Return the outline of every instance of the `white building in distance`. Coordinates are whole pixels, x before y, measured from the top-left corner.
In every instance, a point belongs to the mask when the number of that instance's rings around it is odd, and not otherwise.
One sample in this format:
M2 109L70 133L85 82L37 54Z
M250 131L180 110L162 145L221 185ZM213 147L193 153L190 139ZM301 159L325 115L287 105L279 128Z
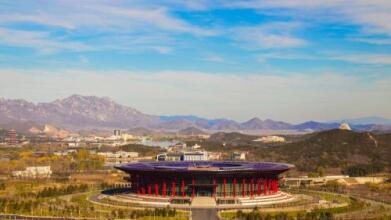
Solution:
M54 155L59 156L65 156L69 155L73 153L75 153L78 151L74 149L67 149L69 150L59 151L54 152Z
M199 151L195 152L184 152L183 157L183 161L201 161L208 160L208 153L205 151Z
M222 153L220 152L208 152L208 159L211 160L220 160L222 157Z
M139 156L139 153L137 152L130 152L122 151L119 151L115 152L98 152L97 154L106 158L135 158Z
M246 152L233 152L231 155L231 160L246 160Z
M350 128L349 124L345 123L341 123L340 127L339 128L339 129L344 130L351 130L351 126Z
M280 136L266 136L259 138L252 141L267 143L280 143L285 142L285 138Z
M208 152L204 151L192 151L188 152L170 152L166 153L158 154L156 158L157 161L203 161L208 160Z
M201 146L197 144L195 144L190 148L194 149L198 149L202 147Z
M139 157L139 153L137 152L130 152L122 151L118 151L116 152L102 152L96 153L99 155L104 157L107 164L116 164L127 163L133 161L134 161Z
M51 168L50 166L35 166L31 167L27 167L25 170L21 171L13 171L12 174L13 177L24 178L50 178L52 173Z

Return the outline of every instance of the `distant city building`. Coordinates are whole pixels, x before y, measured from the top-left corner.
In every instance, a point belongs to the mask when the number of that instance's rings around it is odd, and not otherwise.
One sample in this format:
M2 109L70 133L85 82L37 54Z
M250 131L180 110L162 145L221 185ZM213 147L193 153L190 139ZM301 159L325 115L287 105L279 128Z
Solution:
M195 144L190 148L194 149L198 149L202 147L201 146L197 144Z
M78 151L74 149L67 149L69 150L59 151L54 152L54 155L61 156L66 156L70 154L75 153Z
M303 177L288 178L284 178L282 182L284 186L285 185L291 187L309 186L318 185L324 185L328 182L333 181L339 181L345 179L349 179L349 176L343 175L334 175L334 176L314 177L303 176Z
M158 154L157 156L157 161L181 161L182 156L182 152L169 152L167 153Z
M157 161L201 161L208 160L208 153L205 151L196 151L192 152L170 152L166 153L158 154L156 158Z
M109 158L134 158L139 156L139 153L137 152L130 152L122 151L119 151L115 152L100 152L96 154Z
M349 124L345 123L341 123L340 127L339 128L339 129L344 130L351 130L351 126L350 128Z
M167 159L167 153L161 153L163 154L158 154L156 157L156 161L166 161Z
M122 132L121 137L124 141L126 141L131 140L136 138L134 136L130 134L123 133Z
M113 132L113 135L117 137L120 137L122 133L121 130L117 129L116 128Z
M79 147L79 142L68 142L67 145L68 147L72 148Z
M200 134L196 136L198 136L198 137L203 139L207 139L211 136L208 134Z
M130 152L122 151L118 151L116 152L102 152L96 153L99 155L104 157L107 164L116 164L127 163L136 160L137 157L138 159L139 153L137 152Z
M222 153L220 152L208 152L208 159L211 160L220 160L222 157Z
M10 130L8 130L7 133L6 142L8 145L15 146L17 143L17 138L16 140L17 135L16 131L12 129Z
M276 136L264 136L266 137L262 137L254 140L252 141L267 143L278 143L285 142L285 138L284 137Z
M177 143L173 145L168 147L167 150L170 152L174 152L181 151L187 148L187 147L186 143Z
M184 152L183 155L183 161L203 161L208 160L208 155L206 151L199 151L195 152Z
M27 167L25 170L21 171L13 171L12 174L14 177L23 178L50 178L52 173L51 168L50 166L35 166L31 167Z
M246 153L244 152L233 152L231 155L231 160L245 160L246 158Z

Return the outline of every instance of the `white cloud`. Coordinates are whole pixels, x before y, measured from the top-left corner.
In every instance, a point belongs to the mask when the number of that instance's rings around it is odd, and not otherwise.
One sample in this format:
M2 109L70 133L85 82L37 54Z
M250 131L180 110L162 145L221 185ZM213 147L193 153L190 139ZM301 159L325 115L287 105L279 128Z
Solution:
M326 120L351 116L358 117L368 115L380 115L391 118L390 112L391 104L389 100L391 78L388 77L376 80L370 80L356 76L343 76L334 74L292 75L283 76L254 74L246 75L209 74L197 72L177 72L171 71L151 73L145 72L112 71L107 72L75 70L42 72L11 70L0 70L0 77L7 80L0 81L0 95L9 98L23 98L34 101L49 101L75 93L87 95L109 96L121 103L134 107L146 113L161 114L194 114L213 118L218 117L226 117L240 120L244 120L254 116L292 121L301 121L311 119Z
M283 9L289 11L283 11L279 10L275 12L280 15L286 13L297 18L305 18L322 22L329 21L339 21L345 23L351 23L361 25L363 29L363 31L371 33L382 33L391 35L391 23L389 22L391 19L391 1L385 0L375 0L371 1L365 0L327 0L323 1L305 0L242 0L238 1L231 1L223 3L224 7L237 8L250 8L260 10L267 12L271 9Z
M253 36L253 39L256 44L261 47L266 48L276 48L293 47L297 47L301 46L305 44L305 41L301 39L293 37L287 36L281 36L272 34L270 35L259 34L258 36Z
M384 65L391 65L391 55L385 54L348 54L344 55L340 55L328 57L331 59L339 60L354 63L361 64L365 64Z
M294 22L272 22L263 25L244 27L234 28L232 31L232 35L238 42L242 43L244 42L247 47L251 49L262 48L283 48L298 47L306 45L306 40L294 37L292 33L298 29L301 28L301 24Z
M152 46L151 49L158 52L158 53L163 54L168 54L172 53L172 48L161 46Z
M33 31L17 30L6 28L0 28L0 45L5 45L19 47L30 48L45 54L67 51L74 51L78 52L93 51L111 50L131 52L154 51L163 54L168 54L172 52L172 39L162 34L155 34L147 33L146 35L140 34L119 34L111 36L107 36L105 35L94 38L96 39L81 42L74 39L68 40L63 36L59 37L53 36L49 32L43 31Z
M380 45L391 45L391 38L376 38L370 37L364 38L366 37L362 37L360 38L351 38L351 40L359 42L362 42L371 44Z
M58 39L53 39L49 33L45 32L33 31L29 31L15 30L3 28L0 27L0 44L7 45L23 47L34 48L44 53L49 53L54 52L58 50L73 50L78 51L87 49L87 47L81 43L65 41Z
M8 2L0 8L0 25L2 38L0 43L3 45L33 48L41 52L50 52L62 50L91 50L110 49L134 51L151 50L165 54L172 52L171 38L167 40L167 34L172 38L180 34L188 34L201 37L217 35L215 31L196 26L174 16L165 8L158 5L146 7L141 4L130 4L125 1L112 1L102 0L92 1L60 0L54 1L38 0L33 3ZM23 26L13 26L21 23L39 24L36 30L29 29L23 29ZM62 36L59 36L59 29Z
M305 60L309 61L314 60L323 60L321 61L330 60L335 60L342 61L350 63L358 64L379 65L391 65L391 54L361 53L350 54L348 53L325 52L321 52L310 54L306 54L295 52L283 52L285 53L277 52L270 52L268 53L263 53L258 55L257 58L259 62L266 62L269 60L277 59L278 60Z
M321 56L317 55L315 56L306 54L298 53L293 53L283 52L285 53L277 52L271 52L267 53L264 53L260 54L257 56L257 60L262 63L264 62L268 62L266 61L275 59L279 60L316 60L323 59Z
M11 13L9 14L1 14L0 17L0 23L4 24L5 23L29 22L39 24L50 26L63 27L61 28L72 29L76 27L68 20L65 20L57 17L53 17L53 16L40 13L36 14L29 15L16 13Z
M214 62L225 62L225 60L222 56L215 54L209 53L211 54L207 54L203 59L204 60Z
M348 7L341 9L347 16L351 18L354 23L360 24L364 26L364 31L371 33L379 33L391 35L391 1L384 0L368 1L360 0L356 2L355 1L351 2L353 7Z
M28 22L70 29L97 28L127 32L133 32L137 30L142 30L148 27L148 29L156 28L158 30L163 30L193 34L203 36L214 35L215 33L209 30L197 27L171 15L166 9L161 7L145 8L136 4L125 4L120 2L106 1L102 0L96 1L76 1L72 0L64 1L50 1L38 0L29 8L25 8L17 4L12 8L12 12L4 12L0 17L0 23L7 23ZM45 9L39 6L45 3ZM92 32L92 29L87 30Z
M80 54L79 59L82 64L88 64L89 63L89 59L85 56L81 55Z

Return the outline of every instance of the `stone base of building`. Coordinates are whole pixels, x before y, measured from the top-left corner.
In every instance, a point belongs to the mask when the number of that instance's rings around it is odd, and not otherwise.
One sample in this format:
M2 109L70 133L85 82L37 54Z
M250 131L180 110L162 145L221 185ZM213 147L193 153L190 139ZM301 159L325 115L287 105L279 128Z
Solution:
M279 191L278 192L271 194L257 196L241 197L193 197L195 198L187 197L162 197L143 195L132 193L125 193L113 195L103 194L97 196L97 199L101 201L105 201L113 205L125 206L128 204L136 204L140 206L151 207L166 207L168 206L178 208L223 208L221 209L230 208L261 207L265 206L269 207L275 205L293 202L296 200L296 197L285 192Z

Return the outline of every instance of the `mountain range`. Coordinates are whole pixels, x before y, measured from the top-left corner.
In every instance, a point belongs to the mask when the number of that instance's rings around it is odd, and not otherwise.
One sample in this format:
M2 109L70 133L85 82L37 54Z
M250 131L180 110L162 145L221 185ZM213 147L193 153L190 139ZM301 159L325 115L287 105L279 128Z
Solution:
M146 114L127 106L121 105L106 97L73 95L63 99L58 99L52 102L35 104L22 99L10 99L0 98L0 127L7 128L12 128L18 130L27 130L34 126L42 127L46 124L50 124L62 128L71 130L106 129L120 128L123 129L133 129L140 128L162 130L180 130L192 127L203 130L243 131L266 130L293 130L300 131L311 130L315 131L332 129L339 127L340 122L345 120L329 122L319 122L311 121L298 124L292 124L280 121L275 121L270 119L262 120L258 118L253 118L244 122L239 122L223 118L219 119L208 119L196 116L161 116ZM387 125L390 120L378 118L374 118L377 123L354 123L350 126L356 130L388 130L391 126ZM354 122L363 122L365 120L356 119ZM369 122L371 118L366 118L365 122ZM380 125L383 120L385 125Z

